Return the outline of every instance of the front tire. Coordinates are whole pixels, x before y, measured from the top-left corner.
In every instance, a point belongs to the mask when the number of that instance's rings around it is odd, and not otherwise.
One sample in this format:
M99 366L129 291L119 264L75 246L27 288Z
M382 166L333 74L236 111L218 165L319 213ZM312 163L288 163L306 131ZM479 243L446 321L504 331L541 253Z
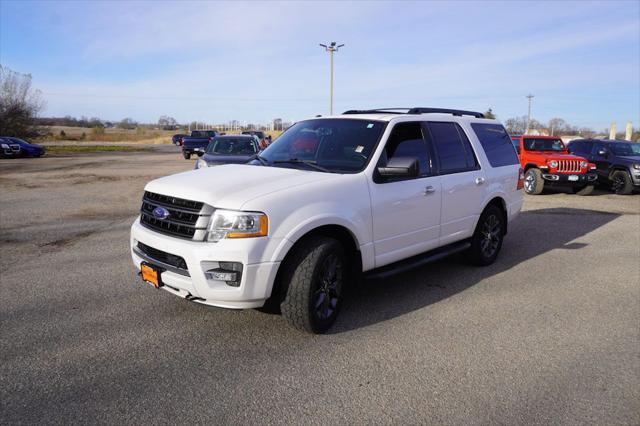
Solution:
M545 183L540 170L536 168L531 168L526 172L525 177L524 188L526 193L530 195L538 195L543 192Z
M494 263L501 249L504 237L504 232L506 225L503 211L494 205L489 205L481 215L471 240L471 246L469 250L471 263L480 266L486 266Z
M618 170L613 173L611 178L612 182L612 189L615 194L622 195L630 195L633 191L633 184L630 175L626 171Z
M594 189L594 185L585 185L587 186L579 187L572 187L572 192L575 194L583 196L591 195Z
M318 334L325 333L336 320L340 307L347 267L345 252L341 244L336 240L325 237L311 237L297 248L292 258L287 260L285 272L282 277L288 285L286 296L281 305L281 312L290 325L300 330Z

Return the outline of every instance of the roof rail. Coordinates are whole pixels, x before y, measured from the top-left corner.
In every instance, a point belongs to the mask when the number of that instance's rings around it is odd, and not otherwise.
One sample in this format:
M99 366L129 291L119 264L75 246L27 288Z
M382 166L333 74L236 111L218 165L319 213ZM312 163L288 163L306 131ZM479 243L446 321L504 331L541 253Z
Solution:
M376 108L378 109L362 110L350 110L343 112L343 115L364 114L386 113L387 114L403 114L411 108Z
M461 110L441 108L429 108L417 107L409 110L406 114L419 114L436 113L451 114L455 116L460 116L464 115L471 116L478 118L484 118L484 114L478 112Z
M412 108L383 108L367 110L349 110L342 113L347 115L358 114L373 114L377 113L396 114L425 114L434 113L451 114L455 116L460 116L464 115L471 116L478 118L485 118L483 113L477 112L452 109L440 108L416 107Z

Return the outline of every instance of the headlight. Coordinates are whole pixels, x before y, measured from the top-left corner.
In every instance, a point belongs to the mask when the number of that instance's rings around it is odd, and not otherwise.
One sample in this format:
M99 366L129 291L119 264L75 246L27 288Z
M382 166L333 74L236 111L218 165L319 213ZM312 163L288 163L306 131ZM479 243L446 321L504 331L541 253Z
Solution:
M555 160L551 160L549 163L549 166L552 168L557 168L558 164L559 163Z
M268 219L266 214L258 212L247 212L224 210L215 210L208 229L207 237L207 241L216 242L224 238L246 238L267 236L268 228Z
M633 168L637 170L640 170L640 164L633 164Z
M204 160L200 158L196 161L195 166L196 169L205 168L209 166L207 162Z
M583 161L580 163L580 167L582 168L586 168L588 167L588 163L587 161Z
M3 149L9 149L9 145L4 143L3 143L1 144L0 145Z

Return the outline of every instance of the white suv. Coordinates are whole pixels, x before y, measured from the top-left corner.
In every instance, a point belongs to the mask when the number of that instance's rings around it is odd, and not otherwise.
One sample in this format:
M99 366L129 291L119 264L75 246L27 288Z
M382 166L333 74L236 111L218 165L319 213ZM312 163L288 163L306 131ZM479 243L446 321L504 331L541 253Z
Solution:
M348 111L339 116L314 118L296 123L248 164L215 166L164 177L146 184L140 216L131 227L131 254L143 280L183 298L206 305L238 309L263 307L278 310L296 328L316 333L325 332L337 318L344 289L364 274L383 276L465 250L474 264L491 265L498 256L509 222L517 216L523 204L523 176L510 137L500 123L475 112L429 108L386 110Z

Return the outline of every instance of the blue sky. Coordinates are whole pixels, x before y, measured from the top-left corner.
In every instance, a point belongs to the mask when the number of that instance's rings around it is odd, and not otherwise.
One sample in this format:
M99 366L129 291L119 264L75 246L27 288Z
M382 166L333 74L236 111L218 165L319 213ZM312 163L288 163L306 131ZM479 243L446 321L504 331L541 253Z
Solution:
M527 114L527 93L534 93L533 117L542 121L558 116L576 125L602 129L617 120L619 129L629 120L640 125L640 1L495 2L201 2L0 1L0 65L31 75L46 100L45 116L82 115L117 120L128 116L143 122L155 122L160 115L170 115L182 122L193 120L220 122L232 119L262 123L277 117L294 120L328 112L329 57L317 44L335 41L347 44L335 57L335 112L353 108L427 106L482 110L492 107L500 119Z

